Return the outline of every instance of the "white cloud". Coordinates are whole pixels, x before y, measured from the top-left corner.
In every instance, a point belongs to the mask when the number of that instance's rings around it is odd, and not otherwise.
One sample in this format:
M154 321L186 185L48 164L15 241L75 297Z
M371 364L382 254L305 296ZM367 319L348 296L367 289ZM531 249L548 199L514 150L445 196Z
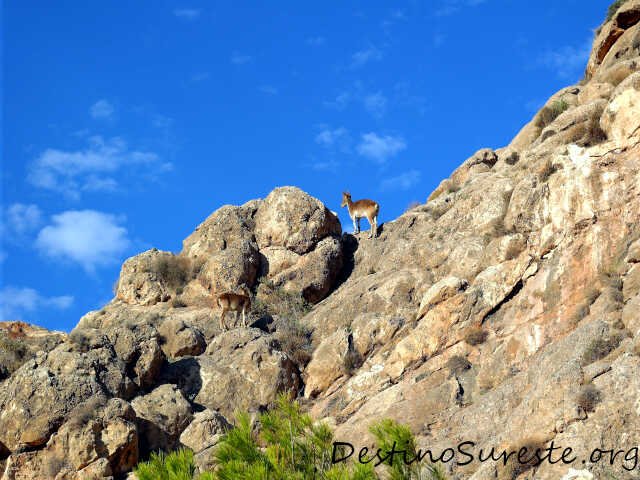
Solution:
M134 174L154 178L160 173L166 172L172 168L171 163L163 163L156 153L129 149L125 141L118 137L105 140L100 136L93 136L88 139L89 145L85 150L67 151L55 149L47 149L28 167L27 181L36 187L62 193L74 199L78 199L83 191L111 191L117 189L119 183L114 176L125 171L129 175Z
M323 45L326 43L326 39L324 37L320 36L315 36L311 37L308 37L306 40L307 44L318 47Z
M347 152L350 148L351 138L347 129L343 127L340 127L335 129L326 128L317 134L315 138L316 143L328 149L339 149L340 151Z
M249 55L243 54L238 52L234 52L231 57L231 62L234 64L239 65L243 65L249 63L253 60L253 57Z
M53 216L51 224L43 228L39 233L36 240L36 246L43 255L51 258L71 261L80 265L88 272L93 272L95 268L117 262L130 245L126 228L120 225L121 220L112 215L92 210L70 210Z
M537 66L546 68L556 73L557 76L562 79L573 79L579 77L584 70L591 50L591 37L578 46L562 46L552 50L547 50L537 57Z
M359 68L372 61L378 61L382 59L382 52L374 46L371 45L367 48L356 52L352 55L351 60L351 68Z
M373 160L379 163L383 163L406 148L406 144L402 137L389 135L381 136L373 132L362 134L361 141L357 147L358 154Z
M408 190L419 182L421 178L421 173L416 170L411 170L393 177L387 178L381 182L380 189L384 191L397 190Z
M377 118L381 118L386 112L387 103L387 99L381 92L377 92L373 94L367 95L363 99L363 103L365 108L368 113Z
M105 99L101 99L96 102L90 107L89 111L91 116L95 119L106 119L111 118L115 110L112 104Z
M0 320L14 320L23 319L24 313L31 313L44 308L66 309L70 307L75 299L71 296L66 296L44 297L35 290L31 288L6 286L0 292Z
M259 87L259 91L268 95L277 95L279 90L275 87L271 85L263 85Z
M21 237L37 229L42 224L42 213L39 207L33 204L29 204L15 203L6 208L4 213L3 226L2 230L4 235Z
M178 18L190 21L196 20L200 17L201 11L200 9L188 8L183 8L179 9L174 9L173 14Z

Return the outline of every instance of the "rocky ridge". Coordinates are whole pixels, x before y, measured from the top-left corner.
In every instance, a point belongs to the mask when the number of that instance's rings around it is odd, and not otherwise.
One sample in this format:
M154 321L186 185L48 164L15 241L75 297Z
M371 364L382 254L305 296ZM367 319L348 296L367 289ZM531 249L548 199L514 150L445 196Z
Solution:
M210 466L210 452L233 420L233 409L263 410L283 391L299 396L314 417L332 423L338 439L365 446L371 419L389 417L410 425L420 445L439 451L469 440L484 448L511 448L550 441L572 448L581 459L593 448L629 448L640 445L640 87L640 0L629 0L598 30L583 82L556 92L506 148L478 150L432 193L427 202L382 225L379 239L343 234L338 219L318 200L294 187L277 188L264 199L218 209L185 239L179 255L152 249L124 262L113 300L101 310L87 313L68 336L22 326L21 338L33 351L19 368L0 357L6 372L0 391L0 456L4 479L119 479L153 448L192 447L201 469ZM257 307L248 328L219 329L214 295L243 285L255 292ZM506 478L494 463L473 463L448 472L455 479ZM300 294L309 305L295 318L268 309L275 293L285 303ZM637 478L618 465L588 462L579 466L599 478ZM544 465L508 478L560 479L569 472L566 464Z

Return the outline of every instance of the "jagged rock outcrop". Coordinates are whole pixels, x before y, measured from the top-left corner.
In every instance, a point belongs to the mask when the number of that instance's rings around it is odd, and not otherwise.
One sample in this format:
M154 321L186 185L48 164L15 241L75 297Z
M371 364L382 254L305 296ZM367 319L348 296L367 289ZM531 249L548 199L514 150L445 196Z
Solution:
M336 426L335 438L363 447L371 442L368 428L373 419L391 417L411 427L420 444L437 452L463 441L474 441L478 448L509 448L552 441L572 448L581 459L593 448L630 448L640 443L640 191L640 0L627 0L596 35L584 82L559 90L505 148L476 151L420 205L384 225L377 239L342 234L338 220L320 201L293 187L277 188L264 199L218 209L185 240L180 254L150 250L124 262L115 299L101 310L86 314L69 336L39 332L24 363L13 366L0 391L0 463L5 462L4 479L54 477L62 471L63 478L111 478L122 474L154 448L192 447L200 470L211 468L211 453L238 408L256 412L270 405L282 391L303 397L312 415ZM250 328L219 329L215 294L243 285L258 294ZM586 462L572 472L563 464L543 464L513 478L633 478L617 464ZM494 463L474 462L465 466L446 465L455 480L504 478L505 472ZM271 318L264 302L291 300L290 294L302 295L313 306L287 305Z

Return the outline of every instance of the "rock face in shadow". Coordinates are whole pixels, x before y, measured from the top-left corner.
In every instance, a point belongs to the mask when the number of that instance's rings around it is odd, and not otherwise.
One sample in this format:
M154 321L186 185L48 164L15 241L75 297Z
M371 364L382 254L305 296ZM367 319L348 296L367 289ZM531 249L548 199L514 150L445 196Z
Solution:
M507 147L475 151L419 205L381 226L378 239L342 234L338 219L322 202L294 187L278 187L264 199L217 209L186 239L179 254L150 250L124 262L115 298L101 310L87 313L68 336L16 323L0 325L0 363L4 378L0 392L0 464L4 465L3 479L80 478L119 478L152 449L193 448L199 469L211 469L211 452L233 420L235 408L256 412L269 407L282 392L301 397L313 416L335 424L337 440L369 446L371 420L388 417L409 425L421 444L437 452L463 441L474 441L478 448L510 448L553 441L586 458L592 449L630 448L640 443L640 196L640 0L628 0L596 35L584 82L556 92ZM258 294L248 325L221 332L215 295L243 286ZM475 462L465 466L447 465L451 479L504 479L506 472L494 464ZM560 479L569 473L566 464L542 464L511 478ZM632 478L617 464L587 462L579 467L597 478Z

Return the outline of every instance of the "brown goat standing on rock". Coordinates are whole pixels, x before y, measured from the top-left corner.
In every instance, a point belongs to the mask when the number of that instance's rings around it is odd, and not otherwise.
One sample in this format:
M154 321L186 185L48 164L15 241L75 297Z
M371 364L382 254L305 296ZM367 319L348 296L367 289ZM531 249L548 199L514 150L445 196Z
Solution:
M367 217L371 227L369 237L367 238L377 237L377 219L379 211L379 204L373 200L365 199L358 200L354 202L351 198L351 194L348 192L343 192L341 207L347 207L349 215L353 222L355 235L360 232L360 218Z
M217 296L216 301L217 304L222 310L220 318L220 326L222 330L225 330L224 320L227 312L230 311L234 311L236 315L236 325L238 322L239 313L242 312L243 327L246 327L246 313L251 307L251 301L250 296L247 290L243 288L244 292L242 293L225 292Z

